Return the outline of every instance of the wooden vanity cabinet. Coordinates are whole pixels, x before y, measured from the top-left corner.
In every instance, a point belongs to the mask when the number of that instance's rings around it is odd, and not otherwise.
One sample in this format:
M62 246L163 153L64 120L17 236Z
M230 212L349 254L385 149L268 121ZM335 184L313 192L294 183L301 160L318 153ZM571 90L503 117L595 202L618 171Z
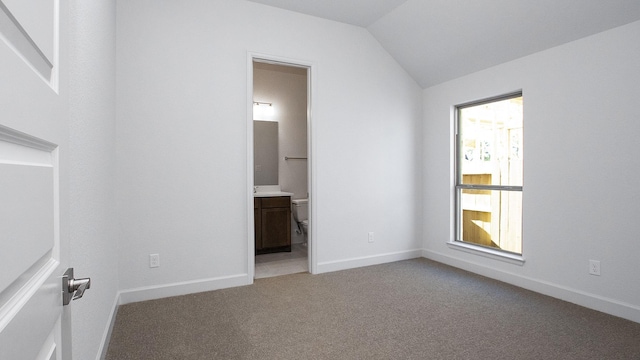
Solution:
M291 251L291 200L289 196L282 196L278 197L254 197L255 241L255 255L276 252Z

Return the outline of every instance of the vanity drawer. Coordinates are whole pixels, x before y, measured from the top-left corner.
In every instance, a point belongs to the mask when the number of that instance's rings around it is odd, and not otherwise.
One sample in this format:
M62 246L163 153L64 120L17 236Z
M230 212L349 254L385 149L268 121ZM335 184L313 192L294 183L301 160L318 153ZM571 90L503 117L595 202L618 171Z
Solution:
M267 197L261 198L261 204L262 208L283 208L283 207L287 208L291 206L290 199L290 197L286 196L282 197Z

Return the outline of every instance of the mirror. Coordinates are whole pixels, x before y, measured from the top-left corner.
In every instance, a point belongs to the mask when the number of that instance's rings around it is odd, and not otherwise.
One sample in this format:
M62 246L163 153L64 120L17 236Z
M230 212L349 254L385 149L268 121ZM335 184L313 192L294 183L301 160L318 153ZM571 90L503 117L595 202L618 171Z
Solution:
M253 120L254 132L254 186L265 185L279 185L278 172L278 122L268 121L261 121Z

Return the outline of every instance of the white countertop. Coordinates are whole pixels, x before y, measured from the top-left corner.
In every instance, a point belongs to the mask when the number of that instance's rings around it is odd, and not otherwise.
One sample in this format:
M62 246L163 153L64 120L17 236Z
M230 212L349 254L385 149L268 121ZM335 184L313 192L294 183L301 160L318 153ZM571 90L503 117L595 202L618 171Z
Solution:
M257 192L253 194L255 198L256 197L272 197L287 196L291 197L295 194L292 193L279 191L273 191L271 192Z
M254 197L272 197L287 196L291 197L295 194L289 192L285 192L281 191L280 185L261 185L259 186L254 186Z

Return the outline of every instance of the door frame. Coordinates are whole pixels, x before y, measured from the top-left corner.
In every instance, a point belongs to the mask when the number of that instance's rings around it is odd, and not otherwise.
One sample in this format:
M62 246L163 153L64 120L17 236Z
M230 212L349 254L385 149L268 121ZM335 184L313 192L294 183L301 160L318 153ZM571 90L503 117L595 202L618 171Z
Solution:
M246 105L247 163L247 182L246 191L247 199L246 203L247 215L247 241L248 245L247 262L248 283L253 283L255 274L255 253L254 202L253 189L254 185L253 132L253 62L259 62L303 68L307 68L307 178L308 196L309 202L308 255L308 269L311 274L317 274L317 252L318 244L315 201L316 180L314 174L316 173L313 158L315 151L315 122L311 121L313 117L312 106L315 95L315 83L316 65L312 62L253 52L247 52L247 98Z

